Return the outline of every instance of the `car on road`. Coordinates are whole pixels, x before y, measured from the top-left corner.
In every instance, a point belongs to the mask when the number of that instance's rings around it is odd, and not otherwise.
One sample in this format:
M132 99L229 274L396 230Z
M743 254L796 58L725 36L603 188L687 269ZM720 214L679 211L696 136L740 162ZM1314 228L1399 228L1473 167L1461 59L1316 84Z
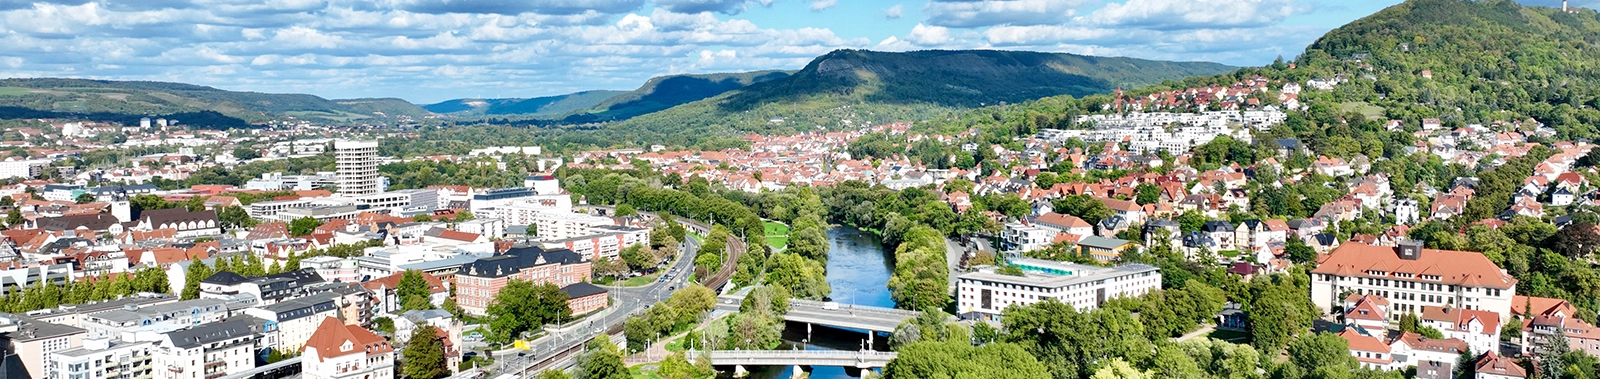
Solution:
M836 302L826 302L825 304L824 302L822 308L826 310L838 310L840 305Z

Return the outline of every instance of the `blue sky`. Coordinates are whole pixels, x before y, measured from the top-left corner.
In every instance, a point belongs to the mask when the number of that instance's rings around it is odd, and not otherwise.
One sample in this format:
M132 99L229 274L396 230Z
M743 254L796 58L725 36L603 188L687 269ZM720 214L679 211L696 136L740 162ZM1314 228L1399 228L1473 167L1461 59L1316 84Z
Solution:
M815 56L841 48L899 51L930 49L996 49L1044 51L1171 60L1204 60L1244 66L1265 64L1278 56L1293 57L1323 32L1398 2L1389 0L562 0L0 0L0 77L65 77L186 82L234 90L309 93L331 98L396 97L423 103L463 97L531 97L594 89L632 89L655 75L800 68ZM1559 5L1559 0L1525 0L1532 4ZM1576 0L1573 5L1592 6L1600 0Z

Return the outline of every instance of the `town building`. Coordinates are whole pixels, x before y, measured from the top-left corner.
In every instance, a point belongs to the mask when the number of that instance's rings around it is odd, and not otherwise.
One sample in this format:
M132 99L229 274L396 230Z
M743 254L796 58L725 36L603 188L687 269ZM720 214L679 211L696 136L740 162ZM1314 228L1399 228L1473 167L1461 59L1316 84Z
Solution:
M309 338L302 349L301 368L301 375L308 379L393 379L395 370L395 349L382 337L360 326L343 324L333 317L322 317L315 328L315 332Z
M1389 316L1391 321L1397 321L1404 314L1422 312L1425 306L1455 307L1465 309L1491 311L1508 318L1517 280L1479 253L1462 251L1423 249L1420 243L1405 240L1397 246L1375 246L1353 241L1344 243L1330 253L1311 273L1311 301L1325 312L1340 305L1340 294L1349 293L1379 295L1391 302Z
M496 294L512 279L528 281L538 285L547 283L562 287L589 280L591 272L591 262L585 260L582 255L567 249L547 250L541 247L514 247L503 254L484 258L462 265L456 275L458 305L469 314L482 316Z
M608 291L601 287L585 282L580 282L563 287L562 290L568 297L568 306L574 315L586 314L597 310L602 309L608 305Z
M154 379L214 379L224 376L238 374L255 368L258 344L262 338L262 333L271 331L262 329L262 324L250 317L234 317L224 321L197 325L184 329L162 334L154 340Z
M1524 379L1529 378L1526 370L1519 365L1516 359L1499 355L1495 352L1491 351L1479 356L1474 363L1474 379Z
M1419 318L1423 326L1428 326L1440 331L1444 337L1459 339L1467 342L1473 354L1477 355L1487 352L1500 350L1501 316L1495 312L1480 310L1469 310L1435 306L1424 306Z
M380 185L380 176L378 172L379 161L377 153L378 141L366 141L340 140L334 142L338 181L337 188L338 193L342 195L360 195L375 194L384 190Z
M1049 299L1055 299L1083 311L1095 309L1110 299L1127 296L1138 296L1158 290L1161 285L1161 275L1157 267L1141 264L1129 264L1109 268L1029 258L1010 258L1010 265L1021 269L1026 273L1022 276L999 274L993 266L982 266L976 271L959 276L957 282L958 310L963 317L997 317L1005 308L1015 305L1030 305Z
M153 376L154 366L151 342L134 342L114 341L106 337L86 338L82 347L59 351L51 355L50 361L45 363L48 373L40 378L79 379L115 379L149 377Z
M0 346L19 357L30 376L37 378L45 378L47 374L45 362L54 361L54 353L71 350L83 346L84 329L60 324L42 321L25 316L0 314Z
M321 293L243 310L243 314L269 321L276 324L276 341L278 346L287 351L292 351L302 347L316 330L320 321L325 317L338 317L340 308L335 300L337 294L327 293Z

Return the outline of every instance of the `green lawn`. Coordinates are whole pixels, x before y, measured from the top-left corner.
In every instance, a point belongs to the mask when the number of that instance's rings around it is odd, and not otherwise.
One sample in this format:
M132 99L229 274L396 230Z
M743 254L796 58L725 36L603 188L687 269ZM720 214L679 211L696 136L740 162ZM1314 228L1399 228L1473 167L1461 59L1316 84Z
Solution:
M774 250L781 250L786 248L790 232L790 228L786 225L778 222L770 221L766 221L764 224L766 239L766 243Z
M622 286L631 287L647 285L657 280L661 273L652 274L629 278L621 284Z
M1228 330L1214 330L1206 336L1209 338L1218 339L1234 343L1247 343L1250 339L1248 334L1244 332Z
M0 96L14 96L25 95L31 92L26 88L18 87L0 87Z
M1217 252L1218 255L1225 257L1231 258L1238 257L1242 252L1238 250L1225 250Z
M1383 108L1364 102L1346 102L1340 104L1339 108L1341 112L1358 112L1368 119L1385 119Z

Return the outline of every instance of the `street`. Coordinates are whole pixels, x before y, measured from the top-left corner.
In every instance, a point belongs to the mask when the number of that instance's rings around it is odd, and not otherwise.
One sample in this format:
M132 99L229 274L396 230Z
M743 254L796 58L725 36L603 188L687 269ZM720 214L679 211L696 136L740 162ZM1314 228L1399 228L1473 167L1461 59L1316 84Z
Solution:
M518 373L550 357L582 345L594 338L611 330L620 328L629 316L639 314L655 303L666 300L675 289L683 287L693 270L692 266L695 255L700 246L694 239L688 239L680 245L682 253L672 265L665 271L664 275L671 275L671 279L637 287L605 286L613 300L612 306L600 314L591 316L579 323L573 324L563 331L553 330L546 335L529 342L530 350L524 351L511 349L503 350L494 357L495 362L485 369L494 374Z

